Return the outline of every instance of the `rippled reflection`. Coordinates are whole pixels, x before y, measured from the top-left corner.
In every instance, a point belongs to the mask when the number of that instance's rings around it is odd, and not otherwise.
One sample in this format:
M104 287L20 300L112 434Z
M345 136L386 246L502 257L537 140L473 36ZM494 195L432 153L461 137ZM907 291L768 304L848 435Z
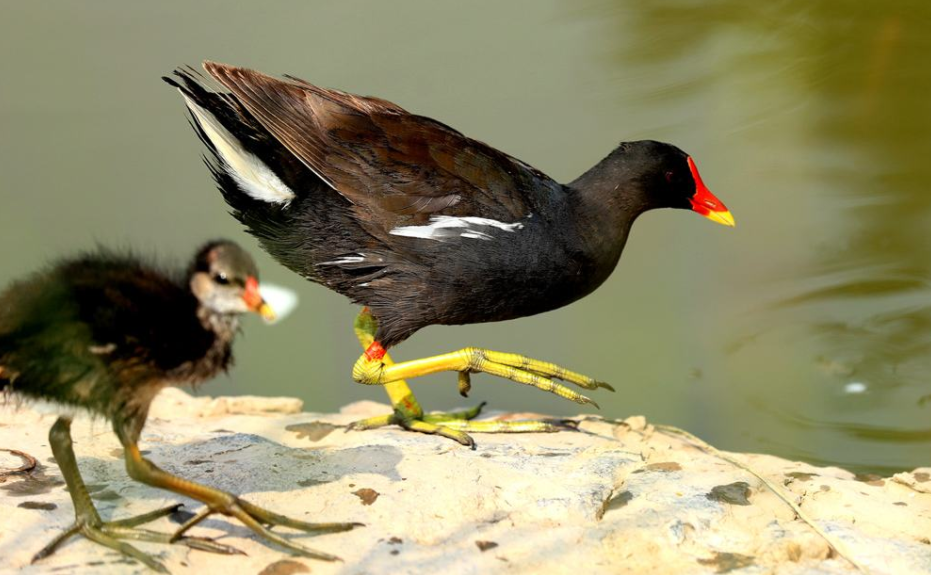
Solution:
M923 2L701 2L671 0L647 3L590 3L586 9L609 18L616 33L613 56L623 74L617 96L625 106L659 106L669 133L701 128L706 133L726 132L715 144L721 158L731 157L747 191L764 209L748 222L735 208L738 224L749 226L765 240L744 239L760 261L748 265L737 299L749 311L735 321L723 347L733 368L731 385L749 385L753 390L735 390L775 419L768 442L810 459L885 469L883 461L917 465L931 455L931 432L927 427L931 386L931 137L930 3ZM898 448L884 459L872 443L892 443Z

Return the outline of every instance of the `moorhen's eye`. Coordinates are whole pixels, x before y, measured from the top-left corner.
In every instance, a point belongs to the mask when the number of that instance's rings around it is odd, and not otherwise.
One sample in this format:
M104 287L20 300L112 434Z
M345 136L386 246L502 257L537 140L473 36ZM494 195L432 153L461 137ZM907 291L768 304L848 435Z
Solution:
M213 277L213 281L219 285L229 285L230 281L226 274L222 272L217 272Z
M667 182L671 183L673 180L674 176L674 172L672 171L666 171L665 174L665 178Z

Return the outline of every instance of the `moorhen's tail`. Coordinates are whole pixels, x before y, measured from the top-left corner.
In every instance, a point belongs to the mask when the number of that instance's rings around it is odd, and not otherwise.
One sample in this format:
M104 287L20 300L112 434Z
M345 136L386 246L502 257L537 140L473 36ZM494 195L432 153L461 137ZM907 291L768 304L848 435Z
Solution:
M343 284L365 283L374 270L384 268L389 255L379 259L374 266L358 261L359 237L369 237L360 227L352 213L352 205L274 137L242 104L237 98L211 79L190 68L178 68L172 77L162 78L180 92L191 114L191 124L208 150L204 160L232 213L276 260L308 278L326 283L338 291Z
M191 124L209 151L205 161L226 201L234 210L233 215L259 236L263 235L261 228L273 224L277 214L300 196L297 190L305 189L309 170L291 155L230 94L214 90L214 83L190 67L176 69L173 77L163 77L164 81L178 89L184 98L191 115Z

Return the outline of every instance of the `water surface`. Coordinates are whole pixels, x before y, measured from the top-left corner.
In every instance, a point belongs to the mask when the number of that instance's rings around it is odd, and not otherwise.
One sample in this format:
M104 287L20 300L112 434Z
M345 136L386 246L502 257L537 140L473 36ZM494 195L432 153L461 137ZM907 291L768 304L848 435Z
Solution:
M729 230L686 212L651 212L637 222L618 270L601 289L575 305L541 316L494 325L427 328L395 351L399 360L475 345L526 353L610 380L619 392L597 397L608 417L644 414L651 420L682 426L724 449L758 451L884 473L927 464L931 446L931 211L931 109L930 4L918 1L856 2L615 1L525 2L282 2L236 6L223 2L158 2L125 9L123 3L6 3L0 23L0 243L5 246L0 281L5 282L58 255L101 242L134 246L180 261L207 237L228 236L259 250L227 212L199 158L201 146L188 128L180 99L158 79L177 65L211 59L304 77L319 84L388 98L513 154L564 182L598 162L619 140L649 138L674 142L694 156L708 186L732 208L739 227ZM348 372L359 351L352 334L353 305L323 288L306 283L261 254L262 278L297 289L302 301L292 318L270 329L249 320L233 374L205 386L204 393L297 394L311 410L332 410L354 399L384 400L380 390L352 384ZM474 377L473 400L490 399L495 408L569 414L579 409L554 397L485 376ZM427 408L462 406L453 375L428 377L415 385Z

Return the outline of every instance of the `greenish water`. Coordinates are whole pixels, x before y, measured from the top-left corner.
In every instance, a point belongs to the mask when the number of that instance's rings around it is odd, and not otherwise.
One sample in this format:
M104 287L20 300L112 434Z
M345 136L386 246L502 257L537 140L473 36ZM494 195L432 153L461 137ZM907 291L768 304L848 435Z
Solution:
M649 212L635 227L620 266L604 287L575 305L541 316L494 325L426 328L396 350L396 359L414 358L472 345L522 352L609 380L619 392L597 396L607 417L635 414L688 429L724 449L757 451L881 472L928 464L931 451L931 103L931 4L924 1L849 2L535 1L515 2L286 2L264 3L190 2L125 3L5 2L0 23L0 232L3 284L53 257L100 242L135 246L181 261L205 238L228 236L257 251L265 280L295 288L302 300L294 315L275 327L248 321L233 374L205 386L204 393L288 394L304 397L310 410L333 410L352 400L385 400L382 390L352 384L348 370L360 351L350 329L356 308L328 290L305 282L267 258L231 217L199 159L201 146L188 127L180 98L158 79L178 65L210 59L303 77L319 84L386 98L452 125L567 182L598 161L620 140L650 138L674 142L694 156L706 183L733 210L739 227L729 230L686 212ZM485 376L474 377L473 400L490 399L494 408L568 414L578 409L550 395ZM420 400L432 410L462 405L451 374L414 383Z

